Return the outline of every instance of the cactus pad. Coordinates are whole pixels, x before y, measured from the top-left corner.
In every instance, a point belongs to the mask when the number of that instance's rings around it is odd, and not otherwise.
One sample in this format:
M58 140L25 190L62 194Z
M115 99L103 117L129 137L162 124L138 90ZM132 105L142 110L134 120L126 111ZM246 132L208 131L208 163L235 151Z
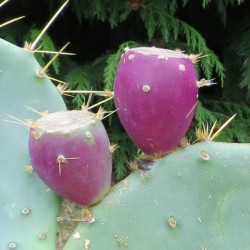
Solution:
M232 144L208 142L201 142L168 155L153 164L152 170L143 173L136 171L114 187L113 191L99 204L90 210L95 222L89 225L81 222L64 248L66 250L89 249L93 250L104 249L141 249L145 250L154 249L198 249L202 250L209 249L248 249L250 244L249 233L250 214L249 210L250 204L250 184L249 180L250 164L250 144Z
M27 250L32 249L41 250L48 249L52 250L55 249L55 241L57 229L57 222L56 218L60 210L60 198L45 185L32 170L32 167L24 167L30 165L28 149L28 140L29 132L27 128L18 124L9 123L5 120L11 120L8 115L14 116L23 120L27 119L34 120L38 118L37 114L27 108L30 107L38 111L42 112L46 110L50 112L61 110L66 110L62 97L58 90L48 79L38 77L37 72L40 66L31 52L0 39L0 128L0 216L0 250L10 249Z

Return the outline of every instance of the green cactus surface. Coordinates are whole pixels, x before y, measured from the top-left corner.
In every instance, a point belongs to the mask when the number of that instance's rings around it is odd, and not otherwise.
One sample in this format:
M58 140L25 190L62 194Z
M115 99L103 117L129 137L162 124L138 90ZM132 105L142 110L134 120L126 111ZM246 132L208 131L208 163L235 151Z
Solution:
M63 250L72 250L127 249L140 250L163 249L198 249L202 250L211 249L227 250L232 249L250 249L250 158L250 144L233 144L204 141L174 152L157 161L152 165L152 169L146 172L137 170L128 177L116 185L103 201L89 209L93 218L80 223L65 246Z
M24 167L30 165L28 150L28 141L29 129L19 124L14 124L5 120L13 120L8 115L22 119L35 120L40 116L26 107L42 112L46 110L50 112L61 110L66 110L61 94L58 90L48 79L39 77L36 73L40 66L31 52L0 39L0 153L0 249L41 250L47 249L52 250L56 248L55 243L57 228L57 217L59 213L61 199L51 191L42 182L29 167L27 172Z

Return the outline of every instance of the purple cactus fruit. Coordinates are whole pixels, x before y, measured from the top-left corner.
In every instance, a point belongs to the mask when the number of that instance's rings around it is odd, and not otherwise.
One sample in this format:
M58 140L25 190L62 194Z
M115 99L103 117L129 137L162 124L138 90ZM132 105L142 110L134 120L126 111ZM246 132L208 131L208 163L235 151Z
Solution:
M125 53L122 56L116 72L114 87L114 100L118 115L127 133L138 147L147 154L164 153L176 147L188 129L192 120L197 102L198 91L197 82L197 75L191 57L180 52L158 48L140 47L139 48L125 49Z
M111 184L112 158L110 150L109 138L102 123L95 114L82 110L84 111L68 111L52 113L44 116L37 120L30 129L29 144L29 152L32 165L34 170L47 186L61 196L76 203L84 205L91 205L98 202L108 191Z

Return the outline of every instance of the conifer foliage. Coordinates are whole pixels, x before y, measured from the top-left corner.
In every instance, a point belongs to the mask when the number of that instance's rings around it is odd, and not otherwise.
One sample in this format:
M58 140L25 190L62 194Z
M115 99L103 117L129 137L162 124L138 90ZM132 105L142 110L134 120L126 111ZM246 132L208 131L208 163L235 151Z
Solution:
M76 56L65 56L55 60L52 68L48 74L54 76L67 83L67 88L74 90L92 89L99 90L112 90L116 68L125 47L134 47L140 45L161 47L171 49L179 49L188 54L199 54L196 67L199 78L213 79L218 84L201 90L199 94L195 118L187 135L189 141L193 142L195 129L208 125L211 126L216 120L218 127L234 114L238 113L231 125L216 139L234 142L250 142L250 63L250 19L246 10L250 4L243 0L208 0L198 1L184 0L180 1L171 0L71 0L69 5L56 22L56 27L44 36L39 45L41 49L51 51L59 50L61 41L71 41L70 52L77 52ZM14 1L5 8L5 13L1 12L1 21L20 13L26 16L26 18L14 24L0 29L0 37L22 46L25 41L33 41L43 25L61 3L61 0L45 0L37 10L34 0L24 1ZM119 147L114 155L114 162L116 178L120 179L124 177L128 171L128 162L135 160L135 156L141 153L126 135L115 113L106 120L105 126L108 130L112 143L117 143ZM79 109L88 102L94 102L102 98L79 94L72 96L64 96L69 109ZM41 65L46 63L52 55L45 56L35 53ZM114 106L112 101L104 104L105 110L113 110Z

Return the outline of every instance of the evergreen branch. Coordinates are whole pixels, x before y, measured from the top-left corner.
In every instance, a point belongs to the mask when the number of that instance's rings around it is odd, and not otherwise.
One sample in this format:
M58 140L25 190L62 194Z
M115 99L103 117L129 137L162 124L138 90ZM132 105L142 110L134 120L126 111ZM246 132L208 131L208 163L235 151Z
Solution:
M217 4L218 10L220 14L223 25L226 26L227 16L227 11L226 7L227 7L223 0L219 0L218 2L217 0Z
M79 66L69 72L66 76L66 82L69 82L69 84L68 88L73 89L77 89L82 90L87 89L91 89L91 83L89 80L88 76L87 76L83 67L84 66Z
M76 14L77 18L81 25L83 18L87 19L91 19L96 18L97 20L101 20L103 22L107 20L108 20L112 28L116 26L121 22L125 20L130 12L130 10L126 9L125 2L117 1L113 1L111 5L110 0L84 0L86 1L78 0L73 0L72 2L72 6L73 10Z
M109 18L108 19L111 26L111 28L113 28L117 26L118 24L119 23L127 19L127 18L131 11L127 9L125 9L124 5L119 1L114 1L111 3L113 4L108 6L109 16Z
M152 39L157 29L161 31L162 36L167 44L171 35L176 41L179 37L184 35L186 42L193 52L200 53L204 56L205 55L210 55L207 57L202 57L201 62L201 67L203 71L206 78L211 79L213 75L213 71L214 69L220 79L221 85L223 86L225 76L224 72L224 68L218 57L214 53L214 52L207 48L205 40L198 31L191 26L184 22L166 13L166 11L155 6L151 4L143 6L140 11L140 15L145 24L147 31L149 40Z
M213 51L207 48L206 43L204 39L194 28L190 26L186 23L182 21L179 21L179 25L181 26L186 37L187 45L192 47L192 51L197 51L203 55L210 55L201 58L201 67L204 73L206 78L211 79L213 75L214 74L212 74L214 67L216 72L220 79L221 84L223 87L225 77L224 70L224 68L218 57L215 55Z
M79 66L70 71L66 76L66 82L68 82L69 83L68 88L78 90L91 89L91 83L89 79L84 70L84 67L80 66ZM76 105L77 109L81 108L85 100L85 97L81 94L76 94L72 101L75 105Z
M244 2L244 0L215 0L217 1L213 1L217 4L217 8L220 14L222 22L224 26L226 25L227 17L227 8L230 3L232 7L236 2L238 6ZM203 1L202 5L204 9L208 6L211 1L212 0L203 0Z
M198 129L199 128L202 128L203 124L207 124L206 123L212 124L217 120L220 115L220 113L211 111L204 107L202 103L199 100L196 107L195 117L193 118L196 120Z
M187 4L189 0L182 0L182 7L185 7Z
M219 77L220 79L221 85L223 88L225 78L224 67L217 56L218 55L215 55L213 51L209 49L205 49L203 53L206 53L210 56L204 57L201 60L201 64L203 69L205 73L206 78L211 79L213 75L212 70L215 69L215 71Z
M127 47L134 47L138 45L138 44L132 41L129 41L122 43L116 53L114 54L109 55L106 61L106 65L104 69L104 88L107 89L111 90L113 89L114 81L115 76L117 67L119 63L121 56L124 52L124 48ZM113 102L109 102L105 105L105 109L110 110L114 109L113 108ZM113 117L111 115L109 118L109 125L111 125Z
M245 0L237 0L237 4L239 5L243 3L244 3Z
M83 14L82 12L84 11L84 2L80 0L76 0L72 1L72 9L76 16L81 26L82 22L82 18Z
M152 9L150 5L146 6L148 7L141 8L140 15L141 18L145 24L147 31L149 40L151 40L152 39L154 34L157 27L157 21L155 17L156 12L157 13L153 7Z
M173 27L174 29L174 36L178 37L178 24L173 22L168 22L173 25L167 25L167 20L170 19L165 17L168 17L160 14L160 12L157 16L157 26L159 27L163 37L166 42L168 42L170 34L170 28Z
M250 100L250 73L249 75L250 69L250 57L248 57L245 61L243 67L242 79L239 86L243 89L243 87L246 91L247 99Z
M243 103L235 103L227 101L218 100L214 100L202 98L202 101L199 101L197 107L195 115L195 120L199 129L202 125L207 123L211 125L218 119L217 127L221 126L224 120L236 113L237 113L237 117L235 118L233 123L219 136L217 140L221 141L234 142L238 142L242 143L246 142L250 142L249 133L250 135L250 107Z
M116 69L118 65L120 58L119 54L117 53L109 56L107 60L107 64L104 70L104 85L106 89L113 89L114 79L115 77Z
M100 0L96 0L94 1L90 1L93 3L92 7L94 11L94 15L98 20L105 21L105 20L107 17L107 5L104 3L107 1ZM106 8L106 12L104 11Z
M177 19L172 18L172 21L170 23L172 29L174 40L177 40L178 36L180 31L179 30L180 24Z
M241 71L241 77L239 85L242 89L246 90L246 96L248 97L246 98L250 100L250 73L249 75L250 69L250 46L249 42L250 36L250 31L246 31L236 42L236 45L235 45L237 53L237 54L240 58L239 63L240 63Z
M66 81L70 83L69 84L68 87L73 90L81 92L83 90L90 90L92 89L103 90L105 87L103 83L103 74L107 59L109 54L105 53L105 54L97 58L95 61L79 66L75 64L71 67L72 69L67 72L66 77ZM73 99L73 105L72 106L70 101L68 104L73 109L77 108L78 109L82 107L82 106L85 102L85 97L86 96L81 93L77 93ZM109 104L105 104L105 109L107 105L111 105ZM97 97L95 100L96 101Z
M116 178L118 181L124 178L128 171L127 163L131 161L134 161L136 156L138 152L138 149L128 136L124 133L121 133L120 131L114 134L110 134L110 139L112 143L112 144L116 144L120 147L114 151L113 156L115 172Z
M204 7L202 8L206 8L207 6L211 1L212 0L203 0L202 6Z
M115 54L111 54L108 58L106 64L106 66L104 70L104 88L107 89L112 90L113 88L114 81L116 70L122 54L124 53L124 48L127 47L134 47L138 45L139 44L132 41L127 41L129 42L125 42L120 45L119 48Z
M178 5L176 0L172 0L169 4L169 6L168 11L169 15L173 16L175 13L177 9Z
M186 23L182 21L179 20L180 25L183 31L186 36L186 38L188 46L192 47L193 51L198 50L200 54L201 53L203 54L202 52L206 51L207 48L206 43L203 37L200 35L198 31L197 31L192 27Z

